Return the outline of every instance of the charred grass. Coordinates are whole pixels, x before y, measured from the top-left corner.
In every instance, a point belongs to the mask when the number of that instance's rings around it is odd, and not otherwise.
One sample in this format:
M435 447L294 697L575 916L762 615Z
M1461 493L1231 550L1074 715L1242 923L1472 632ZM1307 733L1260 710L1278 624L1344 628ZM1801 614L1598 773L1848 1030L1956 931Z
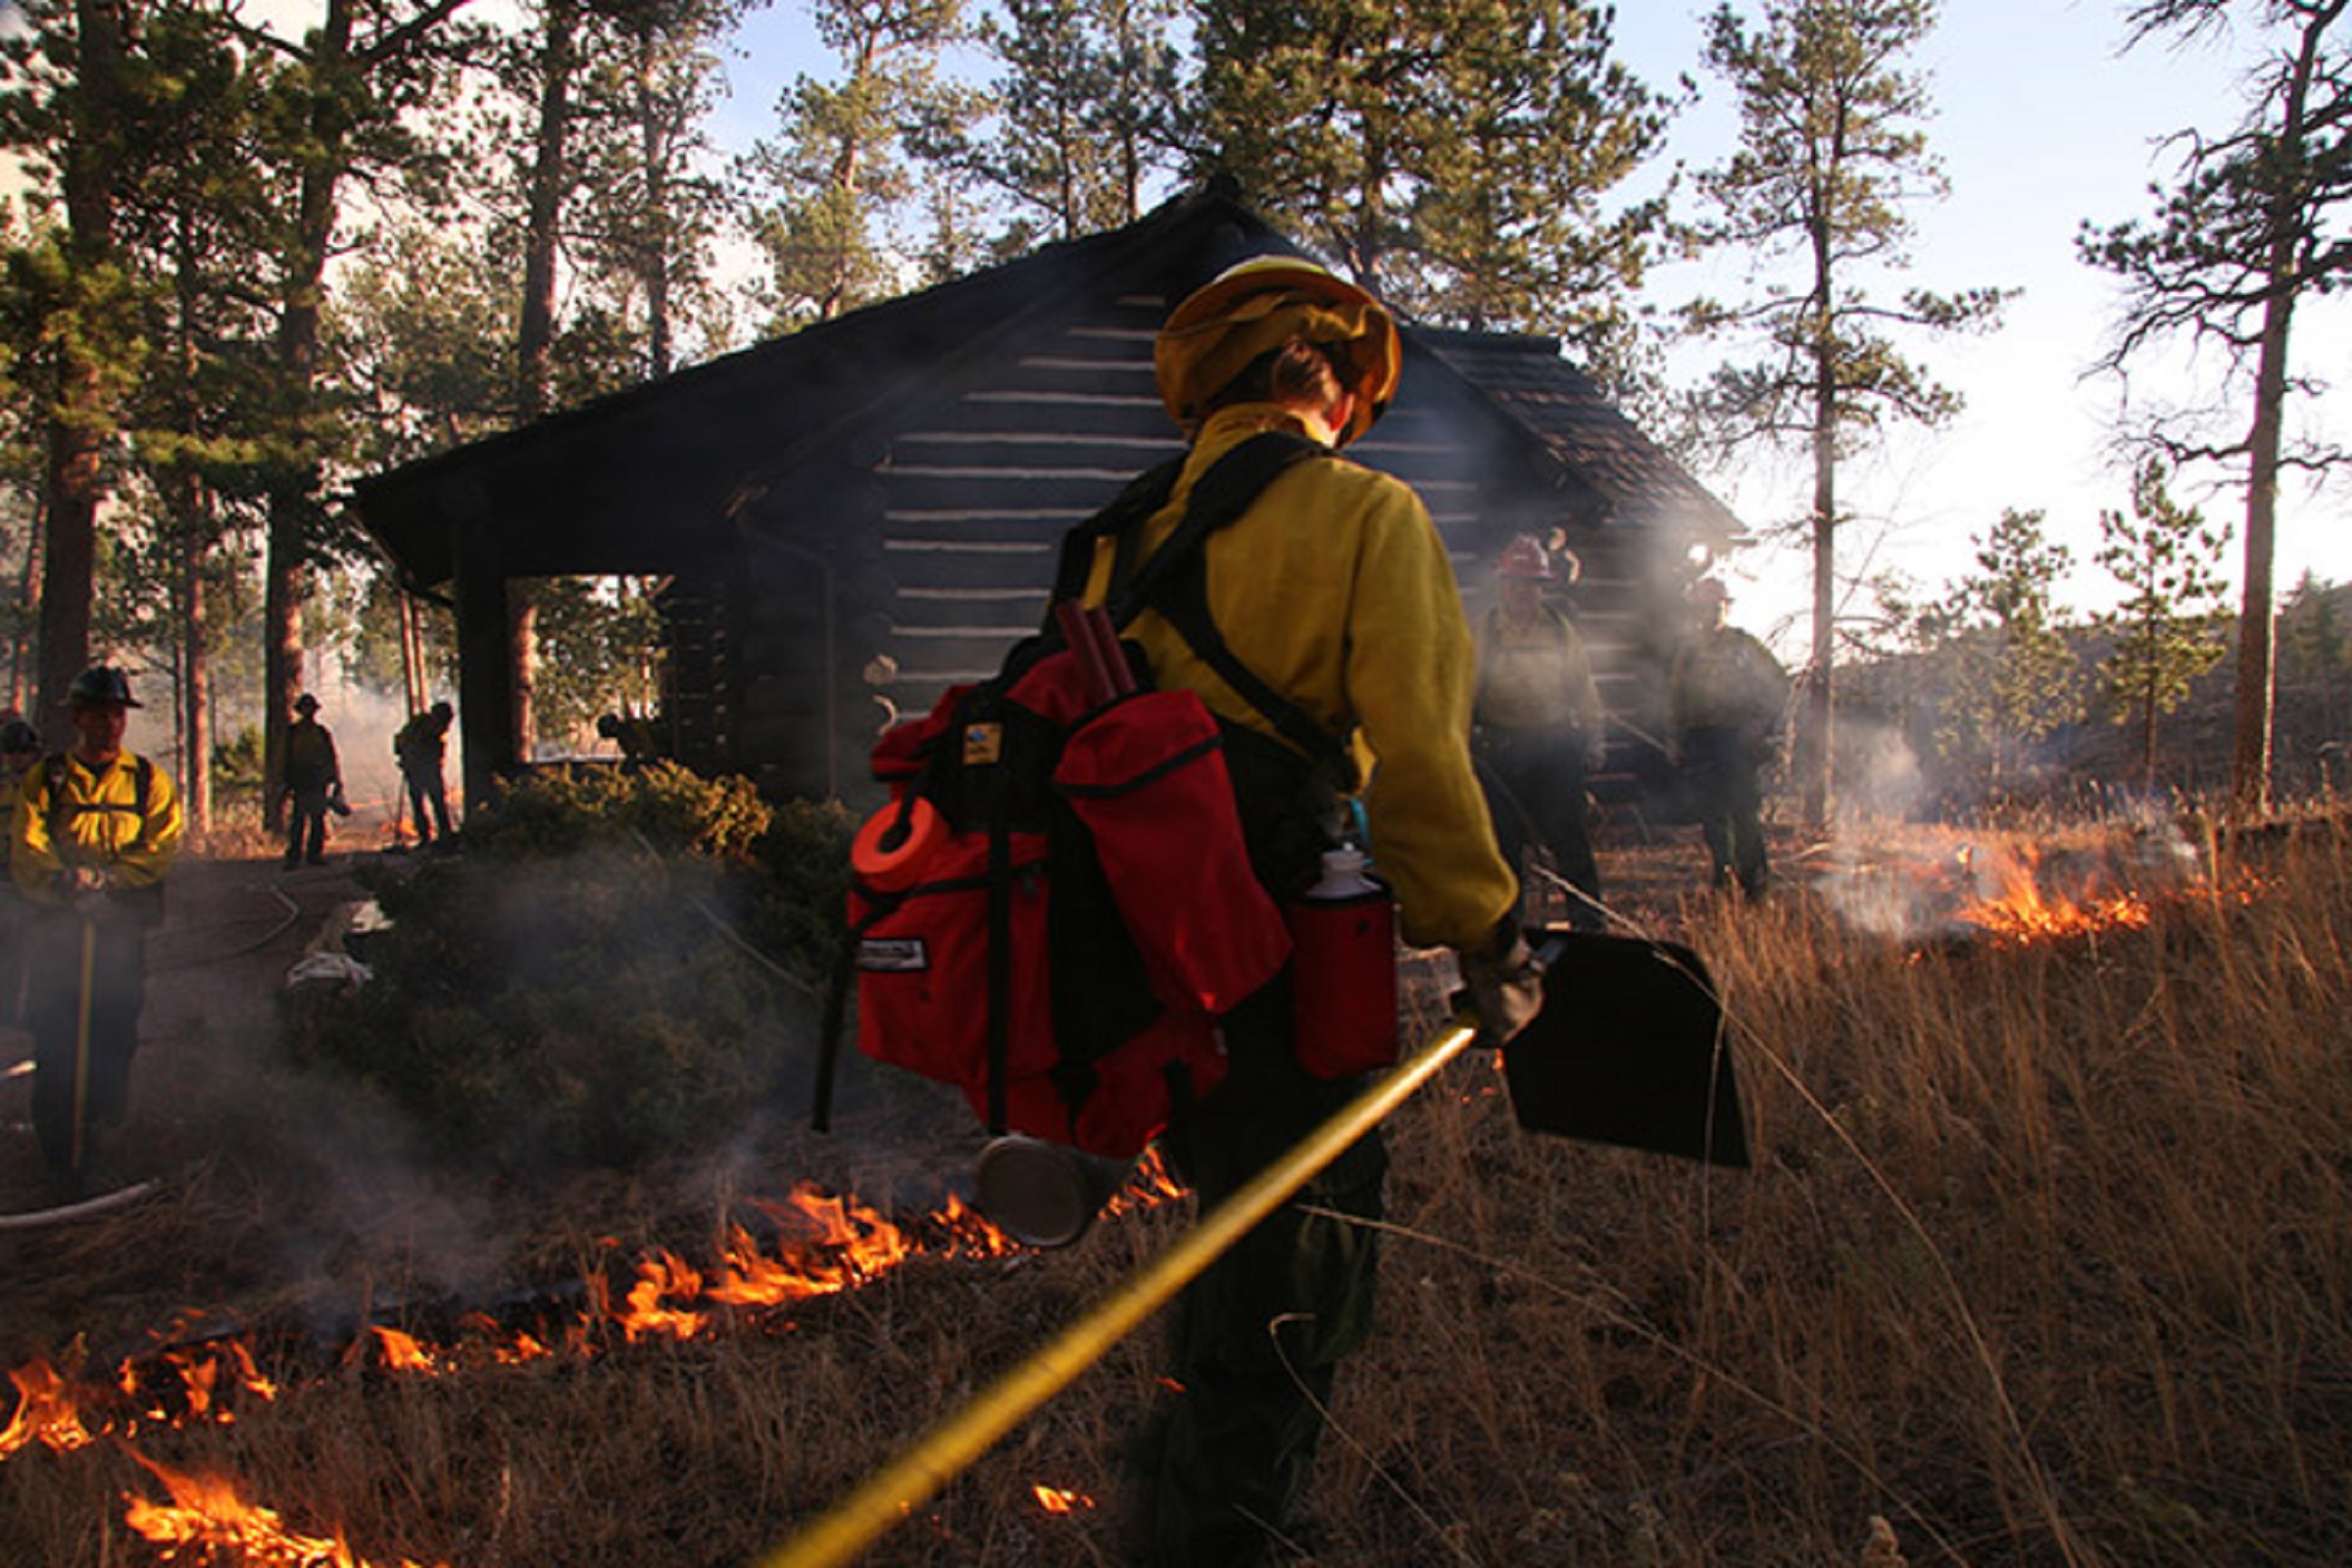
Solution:
M1396 1115L1380 1333L1345 1371L1300 1548L1322 1564L2124 1565L2340 1564L2352 1555L2352 836L2341 817L2221 844L2221 875L2159 905L2147 928L2018 945L1855 936L1801 892L1757 906L1657 897L1643 918L1701 953L1728 1001L1758 1165L1734 1174L1518 1133L1491 1058L1464 1059ZM32 1349L103 1369L181 1305L247 1337L280 1394L234 1401L236 1421L157 1425L63 1453L35 1444L0 1463L0 1561L87 1568L168 1560L124 1525L124 1494L164 1495L138 1457L229 1477L244 1497L375 1564L742 1564L772 1547L1124 1278L1185 1222L1181 1203L1102 1222L1073 1250L997 1259L919 1257L854 1292L732 1319L688 1344L593 1332L570 1352L505 1366L453 1349L439 1374L393 1373L367 1352L366 1321L454 1326L458 1307L545 1287L544 1319L579 1312L560 1287L662 1246L707 1258L741 1198L813 1176L884 1206L922 1206L969 1147L902 1107L870 1111L822 1147L778 1134L727 1161L535 1192L387 1186L371 1229L365 1191L322 1199L316 1166L216 1152L156 1204L65 1231L0 1235L11 1365ZM1127 1341L860 1559L878 1565L1122 1564L1130 1447L1157 1398L1155 1328ZM495 1263L474 1274L422 1266L437 1226L472 1231ZM1066 1516L1040 1506L1039 1484L1085 1499Z

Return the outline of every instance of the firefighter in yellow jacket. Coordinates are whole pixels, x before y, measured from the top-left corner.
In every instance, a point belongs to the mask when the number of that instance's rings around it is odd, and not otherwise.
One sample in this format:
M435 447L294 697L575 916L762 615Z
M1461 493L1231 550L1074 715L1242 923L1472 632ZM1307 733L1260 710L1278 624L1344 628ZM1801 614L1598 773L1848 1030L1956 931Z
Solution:
M31 1117L54 1179L64 1188L77 1187L91 1164L94 1134L120 1121L124 1110L143 993L144 935L162 917L163 880L180 847L183 829L179 799L167 772L122 747L128 710L137 707L122 671L102 664L83 671L71 685L67 703L75 739L69 750L45 758L25 774L15 804L11 850L12 876L32 908L30 1023L36 1053Z
M1179 304L1155 340L1161 398L1193 442L1170 499L1143 524L1138 550L1155 549L1176 526L1201 474L1240 443L1264 430L1293 431L1334 450L1290 466L1203 548L1208 617L1241 666L1349 748L1362 777L1374 866L1394 887L1406 942L1455 948L1484 1020L1503 1039L1534 1012L1540 975L1512 920L1518 886L1498 852L1467 748L1475 659L1456 581L1426 509L1407 485L1335 455L1377 419L1396 385L1401 352L1394 320L1369 295L1307 262L1268 257L1232 268ZM1375 1229L1386 1156L1375 1131L1341 1157L1188 1289L1176 1314L1174 1382L1182 1388L1154 1445L1150 1559L1158 1568L1237 1568L1267 1561L1307 1475L1339 1362L1371 1324ZM1161 1146L1206 1210L1231 1195L1357 1092L1360 1082L1312 1080L1294 1061L1288 979L1271 984L1224 1019L1229 1074L1200 1103L1178 1108ZM1155 610L1129 624L1160 686L1194 689L1226 723L1228 759L1258 871L1279 898L1311 877L1319 848L1312 820L1349 780L1326 778ZM1086 597L1102 603L1118 566L1114 544L1100 547Z

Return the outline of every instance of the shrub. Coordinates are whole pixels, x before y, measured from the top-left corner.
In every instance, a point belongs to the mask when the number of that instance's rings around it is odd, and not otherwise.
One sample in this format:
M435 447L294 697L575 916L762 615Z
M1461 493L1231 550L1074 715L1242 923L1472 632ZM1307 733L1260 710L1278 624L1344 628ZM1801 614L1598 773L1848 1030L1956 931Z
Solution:
M552 770L511 787L466 822L464 854L364 872L388 920L363 954L375 977L349 997L307 1001L286 1014L288 1041L299 1059L351 1073L379 1087L434 1132L451 1152L516 1173L551 1166L626 1165L658 1152L725 1137L776 1088L786 1009L806 1006L809 980L824 968L841 904L821 862L845 842L825 808L769 808L742 779L705 780L672 765L636 772ZM785 942L794 978L746 950Z

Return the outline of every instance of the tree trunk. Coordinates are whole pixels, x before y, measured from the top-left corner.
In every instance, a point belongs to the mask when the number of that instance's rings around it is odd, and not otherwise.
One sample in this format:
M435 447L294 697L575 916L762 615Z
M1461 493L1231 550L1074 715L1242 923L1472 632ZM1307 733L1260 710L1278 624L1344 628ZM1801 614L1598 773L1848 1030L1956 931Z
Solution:
M535 162L529 188L522 297L518 326L516 403L519 423L544 415L549 405L550 358L554 334L558 244L563 198L568 186L567 144L570 116L568 88L576 58L575 41L578 14L570 0L544 0L545 32L541 52L542 80Z
M282 394L298 417L310 411L316 384L325 259L335 220L337 188L346 154L347 111L334 87L355 69L351 51L354 0L330 0L324 27L313 38L312 68L322 83L312 110L313 146L299 179L295 229L286 255L275 350ZM300 616L306 594L312 510L320 479L316 459L301 464L297 475L274 486L269 498L265 598L264 760L264 822L272 834L282 828L284 742L293 702L300 692L304 649Z
M106 488L100 460L112 430L113 411L93 342L92 322L65 334L57 354L57 411L49 427L44 479L44 556L33 720L52 741L65 741L63 701L67 687L88 662L98 511ZM77 55L61 177L69 226L67 241L74 284L86 294L113 264L119 156L111 139L122 119L126 21L122 0L78 0L75 9Z
M1812 420L1811 440L1814 474L1811 525L1812 564L1811 661L1804 684L1802 741L1798 748L1803 784L1802 810L1807 823L1827 826L1833 808L1835 702L1834 697L1836 581L1838 395L1830 233L1825 220L1813 223L1814 292Z
M509 579L506 585L510 659L512 680L514 761L528 763L535 753L534 692L536 664L536 594L533 585Z
M2258 816L2269 809L2273 760L2276 673L2274 583L2276 520L2283 406L2287 392L2289 328L2297 295L2308 281L2300 272L2311 91L2325 32L2342 7L2307 17L2287 82L2277 146L2269 160L2279 185L2269 193L2268 244L2263 266L2265 296L2258 353L2253 421L2247 440L2249 464L2235 696L2232 803L2241 816Z
M27 533L24 558L18 575L19 625L9 641L8 707L21 714L33 700L26 687L34 680L32 665L42 595L42 559L47 531L47 510L37 495Z
M650 239L641 253L642 279L647 293L648 370L655 379L668 375L673 365L673 329L670 293L670 191L667 176L672 141L667 132L663 107L653 91L657 37L650 21L639 25L635 90L645 183L645 221Z
M212 723L209 696L209 640L206 624L207 611L203 572L205 551L200 541L191 538L182 543L186 592L184 636L183 686L180 697L183 749L180 784L188 829L200 835L211 828L212 794L210 773Z

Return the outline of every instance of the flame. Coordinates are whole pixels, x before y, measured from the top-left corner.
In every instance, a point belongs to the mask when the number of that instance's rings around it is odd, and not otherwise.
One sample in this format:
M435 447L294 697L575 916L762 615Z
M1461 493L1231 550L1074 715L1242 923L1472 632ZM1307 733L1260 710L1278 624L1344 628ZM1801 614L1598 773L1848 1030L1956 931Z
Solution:
M731 1229L711 1278L666 1250L637 1261L635 1279L617 1307L602 1272L585 1276L589 1308L564 1330L562 1348L476 1312L460 1319L464 1345L434 1346L398 1327L371 1325L351 1347L346 1363L372 1351L384 1371L402 1375L444 1376L480 1364L513 1364L563 1353L586 1359L604 1348L600 1327L615 1327L632 1344L647 1338L688 1340L712 1332L731 1310L779 1306L858 1287L921 1251L943 1256L991 1257L1016 1251L1019 1246L954 1196L912 1229L899 1226L871 1207L803 1183L783 1201L755 1203L778 1232L770 1251L740 1225ZM269 1402L281 1394L239 1340L222 1340L122 1362L110 1383L63 1374L40 1356L8 1374L20 1396L15 1414L0 1432L0 1461L37 1441L57 1452L87 1446L103 1436L135 1438L145 1421L168 1426L198 1420L226 1424L236 1419L226 1396L240 1392ZM245 1501L229 1480L178 1472L133 1451L130 1455L165 1484L169 1504L125 1493L128 1527L163 1547L162 1560L216 1560L265 1568L371 1568L341 1540L292 1534L272 1510ZM1129 1212L1185 1195L1153 1152L1108 1207L1111 1213ZM1082 1494L1038 1487L1039 1505L1055 1514L1096 1506ZM159 1368L176 1381L158 1388Z
M389 1371L434 1373L442 1369L442 1361L411 1334L385 1326L373 1326L371 1331L376 1337L382 1364Z
M2032 846L2024 846L2002 860L1998 870L2000 890L1994 897L1973 901L1959 909L1957 917L1989 933L1996 945L2022 944L2119 929L2141 929L2149 925L2155 912L2147 900L2131 889L2088 896L2082 902L2042 890L2036 877L2040 856ZM1974 852L1964 849L1959 859L1963 871L1973 867Z
M131 1456L161 1481L172 1498L161 1504L136 1494L125 1494L125 1523L140 1536L164 1547L163 1560L172 1561L192 1550L202 1560L233 1561L247 1568L372 1568L339 1537L319 1538L288 1532L275 1511L244 1501L230 1481L179 1471L135 1453ZM421 1568L412 1560L403 1558L399 1568Z
M55 1450L64 1451L85 1446L96 1440L84 1425L73 1387L44 1358L37 1356L8 1375L20 1394L19 1409L6 1428L0 1428L0 1458L8 1457L36 1440Z

